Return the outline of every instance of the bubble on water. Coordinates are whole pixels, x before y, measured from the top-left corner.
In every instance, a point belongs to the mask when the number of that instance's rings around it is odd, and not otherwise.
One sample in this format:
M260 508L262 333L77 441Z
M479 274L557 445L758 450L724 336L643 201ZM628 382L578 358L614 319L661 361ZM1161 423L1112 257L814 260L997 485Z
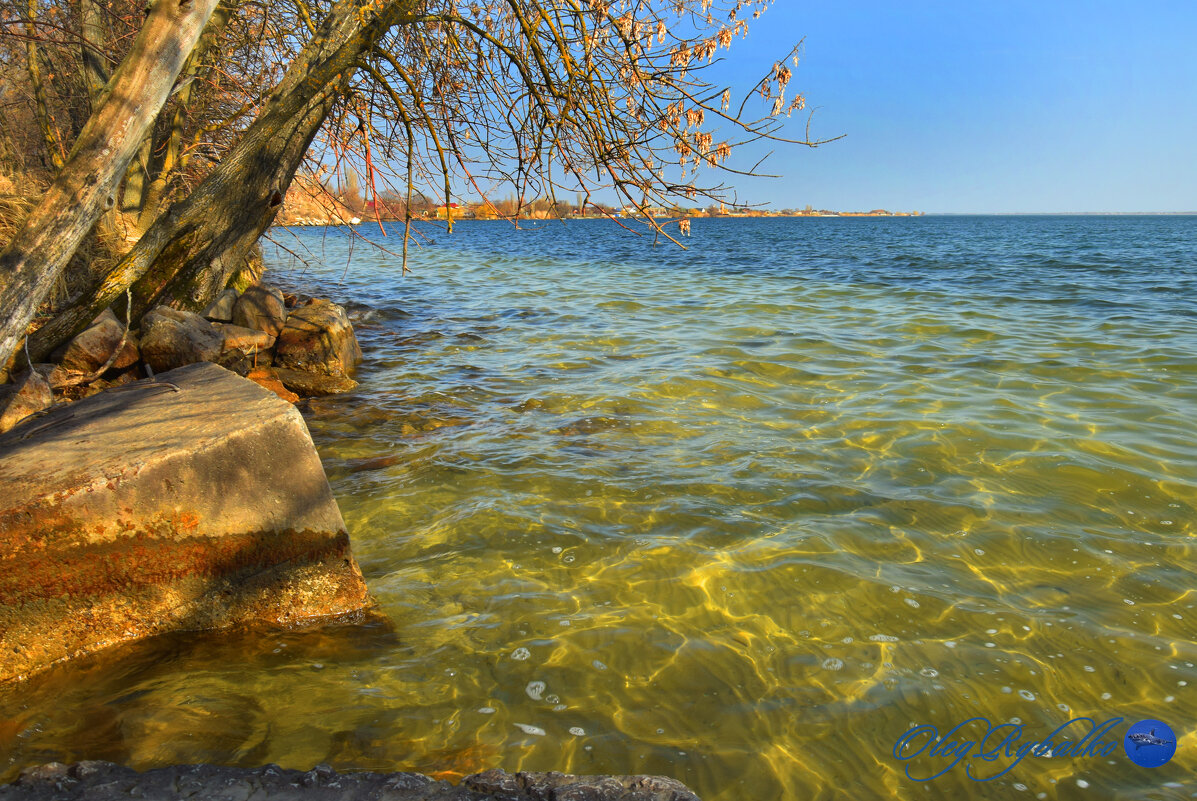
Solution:
M555 546L551 549L553 554L559 554L562 552L563 548L560 546Z
M1105 700L1107 701L1111 699L1112 695L1108 692L1104 692L1101 696L1101 700Z
M1087 672L1094 673L1096 669L1092 666L1086 664L1083 668L1085 672Z
M954 649L957 645L957 643L953 641L945 641L944 643L945 647L952 648Z
M493 707L485 706L478 709L478 713L487 715L494 714L496 710Z
M576 736L585 736L586 732L582 727L570 727L569 732L570 734Z
M571 563L575 561L575 556L571 554L564 556L562 560L566 563Z
M546 688L545 682L541 681L531 681L526 685L525 692L532 700L538 701L542 699L542 696Z
M977 555L984 555L984 550L979 548L975 548L973 552Z
M928 668L923 668L920 672L921 675L928 678L933 678L939 675L938 671L932 668L926 667Z
M1181 680L1177 682L1178 686L1182 687L1187 686L1187 681Z
M604 663L596 659L592 661L592 666L601 671L607 670L609 668Z
M1068 705L1063 703L1060 703L1056 705L1058 709L1063 712L1070 712Z
M1023 689L1018 691L1018 694L1024 699L1030 701L1035 701L1035 695L1031 691Z
M832 657L823 661L822 666L825 669L833 671L837 671L843 668L844 663L841 659Z
M1020 783L1015 783L1013 786L1016 790L1026 792L1028 789L1027 785Z
M565 627L569 627L571 625L571 621L567 620L561 620L558 624Z
M992 648L996 647L996 643L992 642L986 642L984 646L988 648Z
M875 642L898 642L899 638L895 636L884 634L874 634L869 637L869 640Z
M1165 703L1170 703L1174 702L1175 698L1174 696L1169 695L1164 698Z
M1131 605L1131 606L1135 605L1135 602L1129 599L1123 599L1124 604Z
M525 661L529 659L531 655L530 651L524 647L520 647L512 651L511 658L516 661Z
M1013 691L1011 687L1007 686L1003 686L1000 691L1004 694L1012 694Z
M562 703L558 703L553 707L553 711L564 711L569 707Z
M850 644L854 642L854 638L850 636L842 638L842 643L845 644Z
M997 629L993 629L991 628L986 631L987 634L992 635L996 634L998 630Z
M527 724L519 723L512 724L528 735L540 736L546 736L546 731L539 727Z
M905 603L913 608L919 608L920 606L919 602L914 599L910 598L905 598L904 601Z
M1089 787L1089 783L1083 779L1078 779L1076 783L1078 787L1082 789L1086 789Z
M664 729L662 728L658 728L656 731L657 734L664 734Z

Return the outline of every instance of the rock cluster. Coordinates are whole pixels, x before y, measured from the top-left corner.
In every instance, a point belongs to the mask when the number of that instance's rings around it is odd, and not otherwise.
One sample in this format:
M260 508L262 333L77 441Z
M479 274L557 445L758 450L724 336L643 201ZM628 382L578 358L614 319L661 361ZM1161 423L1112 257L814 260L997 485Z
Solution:
M14 377L14 383L0 387L0 434L19 422L50 407L56 399L76 400L106 389L198 362L213 362L260 384L288 401L347 392L357 385L350 375L363 356L344 308L328 300L301 298L257 282L239 294L234 288L223 291L202 314L159 306L144 314L138 330L131 330L110 310L106 310L89 327L52 355L52 363L38 364Z
M199 765L162 768L141 773L106 762L83 762L70 766L54 763L26 770L15 783L0 788L0 801L112 801L131 798L253 799L257 801L521 801L699 801L697 796L677 780L654 776L575 776L559 773L509 773L496 769L467 777L458 786L410 773L339 773L324 764L306 772L269 766L247 769Z

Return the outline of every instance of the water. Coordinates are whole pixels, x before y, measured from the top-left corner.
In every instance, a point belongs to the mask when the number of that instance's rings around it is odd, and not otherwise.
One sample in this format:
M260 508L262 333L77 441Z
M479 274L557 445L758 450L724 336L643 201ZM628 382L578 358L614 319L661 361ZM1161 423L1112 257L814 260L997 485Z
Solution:
M332 628L320 632L177 636L49 673L0 706L0 771L52 759L110 758L142 767L188 761L421 771L451 778L486 768L669 774L710 800L831 798L849 786L857 798L1190 798L1197 680L1197 513L1197 217L932 218L900 219L696 220L689 252L658 245L601 220L515 231L503 223L465 223L413 252L413 274L401 279L395 258L350 242L340 231L275 232L281 245L307 254L308 267L275 250L277 280L349 302L367 358L356 394L313 402L308 418L368 582L394 627ZM1181 737L1175 759L1157 770L1134 767L1119 748L1107 758L1028 759L992 783L971 783L959 767L924 785L905 778L893 744L913 724L951 725L973 716L1025 724L1024 743L1075 717L1113 718L1166 720ZM911 772L924 776L947 765L918 758Z

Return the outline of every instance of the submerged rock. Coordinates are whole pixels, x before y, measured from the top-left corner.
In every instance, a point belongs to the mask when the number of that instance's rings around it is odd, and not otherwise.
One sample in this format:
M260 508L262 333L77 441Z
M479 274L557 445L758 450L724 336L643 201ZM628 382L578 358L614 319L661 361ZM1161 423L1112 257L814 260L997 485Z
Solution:
M285 306L283 293L279 289L261 284L253 284L238 297L233 307L232 322L236 325L265 332L276 338L283 329L288 319L288 313Z
M413 773L339 773L325 764L308 771L285 770L273 765L249 769L199 765L166 767L140 773L108 762L83 762L73 765L53 763L25 770L14 783L0 788L0 801L114 801L134 798L253 799L257 801L509 801L699 801L697 796L677 780L655 776L575 776L559 773L509 773L496 769L469 776L456 786Z
M357 612L372 605L349 547L349 537L301 414L266 390L213 364L196 364L56 408L0 437L0 682L25 677L56 662L162 632L258 624L291 625Z
M49 383L35 368L18 375L12 385L0 386L0 433L7 432L27 417L51 406L53 402L53 397Z
M276 365L287 368L336 376L347 376L362 359L362 353L347 315L343 307L324 299L314 299L307 305L294 309L287 318L287 324L278 337L275 356Z
M290 390L296 393L301 397L320 397L348 392L356 388L358 384L355 380L342 375L330 375L286 368L278 366L275 371L280 381Z
M223 338L222 334L203 318L195 313L159 306L152 310L143 317L141 325L141 353L144 360L155 372L170 370L198 362L215 361L221 353Z

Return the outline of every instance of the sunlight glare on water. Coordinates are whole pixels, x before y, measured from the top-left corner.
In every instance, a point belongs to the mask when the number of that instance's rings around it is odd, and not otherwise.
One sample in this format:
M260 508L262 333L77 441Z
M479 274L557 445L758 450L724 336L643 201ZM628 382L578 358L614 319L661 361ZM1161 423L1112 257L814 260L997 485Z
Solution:
M857 798L1136 797L1197 771L1193 752L1197 513L1197 218L695 219L689 252L639 239L602 220L528 227L469 222L413 252L413 274L401 279L395 258L356 244L334 229L275 231L281 244L310 252L307 268L267 246L274 281L348 303L366 356L356 393L312 401L306 415L371 589L394 625L264 635L191 635L163 640L37 683L25 698L5 701L4 769L51 759L111 758L141 767L191 761L426 772L452 778L487 768L662 774L681 779L708 801L826 797L849 785ZM974 784L958 769L924 786L906 779L893 742L918 722L947 727L972 716L1021 721L1038 736L1080 716L1169 720L1190 745L1154 773L1113 758L1025 762L994 783ZM1078 779L1102 791L1084 796Z

